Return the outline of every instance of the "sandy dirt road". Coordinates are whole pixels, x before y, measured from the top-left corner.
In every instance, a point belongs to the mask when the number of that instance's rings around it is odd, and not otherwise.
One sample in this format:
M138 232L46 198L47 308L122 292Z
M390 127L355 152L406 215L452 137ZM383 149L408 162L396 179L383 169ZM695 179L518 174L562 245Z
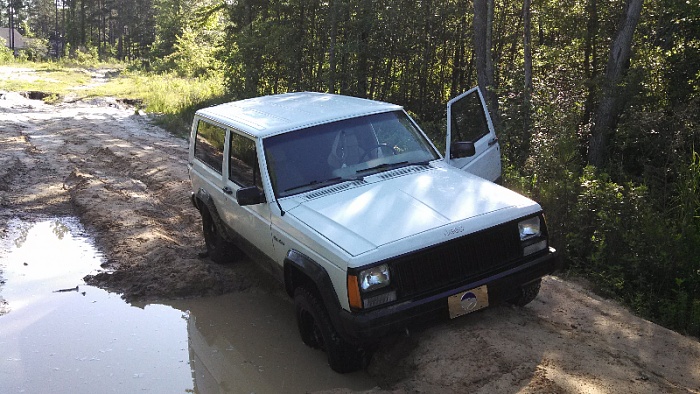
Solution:
M280 288L248 260L222 267L197 256L204 249L198 213L190 204L187 170L187 141L174 137L152 124L148 118L110 98L66 102L52 105L0 90L0 235L11 217L32 218L74 214L95 237L107 260L102 273L86 278L88 282L123 294L127 300L149 301L247 291L265 291L279 295L281 302L288 302ZM700 342L636 317L613 302L599 298L581 286L553 277L546 277L538 299L524 308L501 306L411 332L405 336L387 339L373 358L367 370L381 385L371 392L509 393L518 392L580 393L700 393ZM28 68L20 72L0 66L0 89L3 78L36 77ZM2 311L2 275L0 266L0 315Z

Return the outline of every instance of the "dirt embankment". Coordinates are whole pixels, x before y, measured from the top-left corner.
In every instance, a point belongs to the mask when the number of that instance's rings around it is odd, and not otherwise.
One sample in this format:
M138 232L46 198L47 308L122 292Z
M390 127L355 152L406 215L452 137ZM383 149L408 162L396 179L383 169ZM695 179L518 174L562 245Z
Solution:
M0 90L0 236L9 218L76 215L95 237L106 259L105 272L88 277L88 282L122 293L128 299L150 300L218 294L234 291L279 291L248 261L222 267L197 256L204 249L198 214L189 201L189 183L186 170L187 144L152 125L148 118L110 98L50 105ZM633 316L615 303L598 298L581 287L554 277L547 277L537 300L524 308L500 306L387 341L373 357L368 370L382 385L374 391L407 392L482 392L619 393L700 392L700 343Z
M149 123L148 119L111 99L100 99L71 104L45 105L40 101L27 99L16 93L3 93L0 103L2 157L0 161L0 203L3 207L2 222L13 216L40 215L76 215L95 236L106 257L105 272L87 278L87 282L124 294L126 298L153 299L218 294L248 287L251 283L244 273L201 261L197 254L203 247L198 214L189 201L189 186L186 167L186 141L175 138Z

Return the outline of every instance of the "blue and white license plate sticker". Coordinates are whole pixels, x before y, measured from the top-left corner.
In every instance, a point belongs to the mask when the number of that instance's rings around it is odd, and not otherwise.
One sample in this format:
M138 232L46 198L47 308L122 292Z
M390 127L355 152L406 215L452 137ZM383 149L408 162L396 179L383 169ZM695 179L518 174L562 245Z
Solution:
M450 318L455 318L484 308L488 306L488 294L487 285L482 285L482 286L456 294L452 296L448 297L448 305Z

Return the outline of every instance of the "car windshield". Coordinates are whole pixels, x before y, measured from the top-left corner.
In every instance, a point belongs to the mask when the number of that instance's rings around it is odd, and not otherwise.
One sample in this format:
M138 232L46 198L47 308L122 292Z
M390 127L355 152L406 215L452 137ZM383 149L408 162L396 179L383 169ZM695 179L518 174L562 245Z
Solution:
M379 172L438 159L439 155L403 111L397 111L349 119L315 126L267 138L263 141L268 169L276 197L283 197L351 180L355 180Z

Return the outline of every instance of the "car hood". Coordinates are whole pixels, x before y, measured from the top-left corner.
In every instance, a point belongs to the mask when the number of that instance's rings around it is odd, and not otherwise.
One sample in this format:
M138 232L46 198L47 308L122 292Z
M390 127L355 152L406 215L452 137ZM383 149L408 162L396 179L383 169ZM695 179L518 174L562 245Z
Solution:
M456 169L442 167L431 168L407 175L370 177L341 191L332 190L327 193L312 192L300 197L299 204L287 212L354 257L387 244L425 232L438 231L444 237L477 231L505 221L512 220L530 213L538 212L541 208L535 202L521 195L476 176Z

